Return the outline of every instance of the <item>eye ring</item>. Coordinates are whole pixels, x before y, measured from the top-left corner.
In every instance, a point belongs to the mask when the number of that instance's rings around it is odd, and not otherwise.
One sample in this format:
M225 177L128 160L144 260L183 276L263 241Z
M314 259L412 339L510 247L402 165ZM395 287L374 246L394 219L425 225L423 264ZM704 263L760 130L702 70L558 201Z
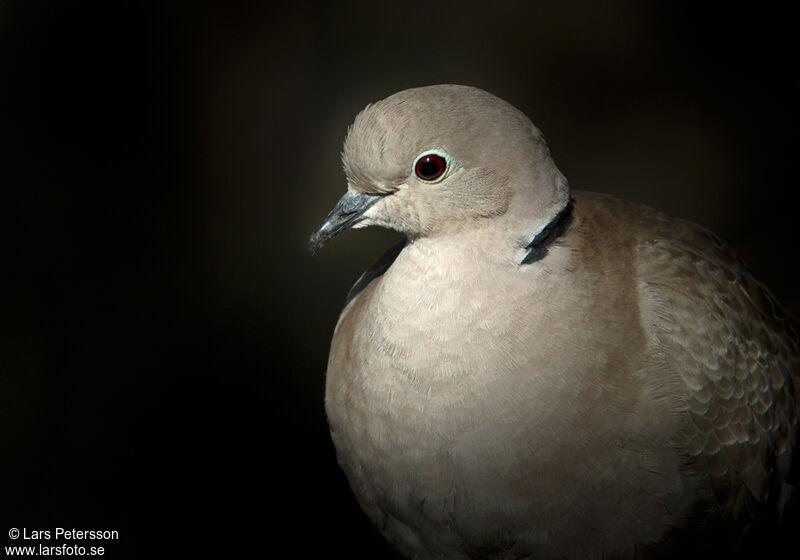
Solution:
M438 149L427 150L417 157L414 162L412 169L413 176L419 180L426 183L437 183L444 179L447 175L451 167L452 159L446 151Z

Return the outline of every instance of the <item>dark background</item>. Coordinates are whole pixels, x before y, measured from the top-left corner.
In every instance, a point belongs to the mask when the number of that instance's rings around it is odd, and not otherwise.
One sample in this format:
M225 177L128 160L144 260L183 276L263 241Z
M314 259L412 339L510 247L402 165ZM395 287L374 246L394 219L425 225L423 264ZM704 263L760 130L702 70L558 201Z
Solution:
M446 82L480 86L520 107L544 131L556 160L574 188L614 193L704 224L728 241L795 315L800 309L797 291L797 38L793 15L768 3L714 8L697 2L366 2L305 4L229 1L210 4L38 1L0 2L0 216L2 297L0 399L0 543L11 544L7 529L117 529L121 541L104 543L112 558L192 557L209 552L224 557L310 557L389 558L391 554L357 508L335 459L323 413L324 372L330 336L350 283L390 244L393 234L376 230L342 235L312 260L305 241L345 188L338 157L347 125L365 104L407 87Z

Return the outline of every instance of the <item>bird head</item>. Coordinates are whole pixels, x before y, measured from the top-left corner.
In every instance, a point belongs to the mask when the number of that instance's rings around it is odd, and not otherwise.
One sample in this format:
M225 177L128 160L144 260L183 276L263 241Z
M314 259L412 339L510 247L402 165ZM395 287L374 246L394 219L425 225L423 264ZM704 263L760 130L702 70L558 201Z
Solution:
M370 105L358 114L345 139L342 160L347 182L347 192L311 237L310 246L314 251L347 227L383 226L403 233L412 239L468 228L508 213L510 209L531 204L549 216L564 206L569 198L567 182L555 166L540 132L524 114L506 102L478 88L455 85L437 85L406 90Z

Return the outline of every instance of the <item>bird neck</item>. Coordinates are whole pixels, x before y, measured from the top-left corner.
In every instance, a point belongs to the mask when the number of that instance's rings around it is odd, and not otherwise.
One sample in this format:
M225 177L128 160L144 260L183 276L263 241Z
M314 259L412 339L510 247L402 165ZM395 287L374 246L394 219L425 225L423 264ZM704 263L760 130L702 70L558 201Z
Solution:
M421 256L437 263L461 262L464 266L476 264L482 267L490 266L511 265L515 267L532 264L544 258L555 241L565 234L572 222L573 199L569 198L562 206L550 208L544 217L537 218L534 214L506 215L475 222L472 227L466 227L436 235L409 239L409 246Z

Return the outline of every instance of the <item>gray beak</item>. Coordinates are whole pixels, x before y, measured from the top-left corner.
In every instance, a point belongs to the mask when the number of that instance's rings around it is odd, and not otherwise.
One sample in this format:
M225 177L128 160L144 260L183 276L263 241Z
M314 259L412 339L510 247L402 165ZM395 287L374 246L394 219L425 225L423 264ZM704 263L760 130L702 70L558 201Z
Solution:
M364 219L364 213L385 195L379 194L354 193L347 191L322 223L316 228L309 241L309 250L313 254L328 241L345 229L352 226Z

